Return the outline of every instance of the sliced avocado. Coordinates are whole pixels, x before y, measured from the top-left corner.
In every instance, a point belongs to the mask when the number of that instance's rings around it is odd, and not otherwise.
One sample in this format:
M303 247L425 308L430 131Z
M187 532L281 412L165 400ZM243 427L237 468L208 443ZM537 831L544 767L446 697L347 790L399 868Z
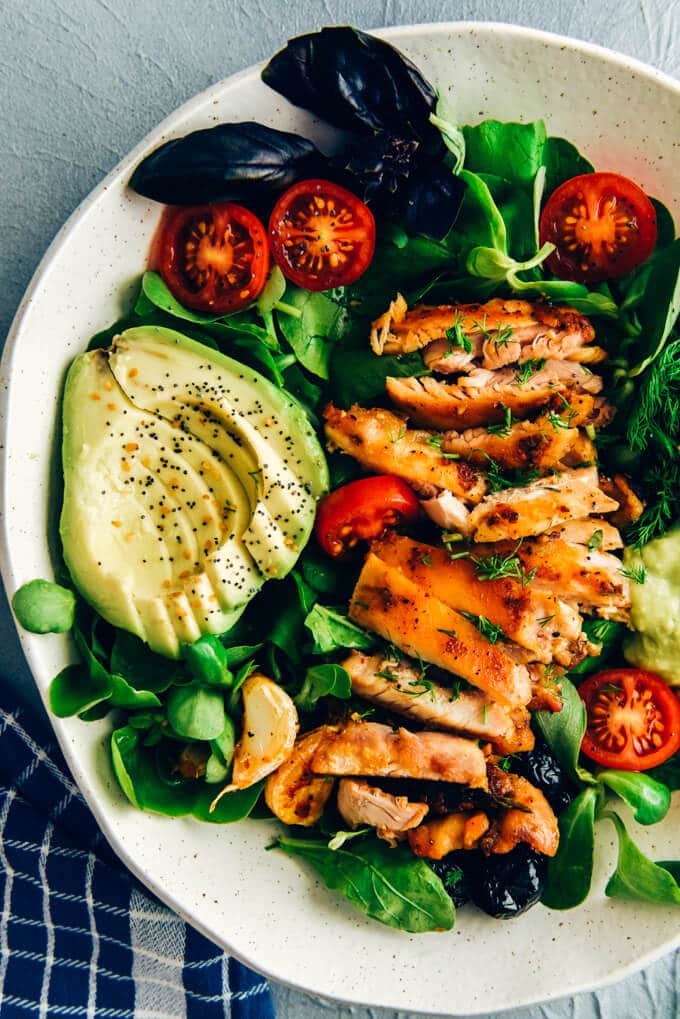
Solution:
M159 653L176 658L182 643L195 641L203 632L222 633L232 625L268 576L281 577L292 568L312 529L316 499L327 489L327 470L323 452L301 409L256 372L175 332L157 327L138 327L117 336L110 351L92 351L77 358L69 372L65 389L63 456L65 487L60 529L66 562L76 585L106 620L138 635Z

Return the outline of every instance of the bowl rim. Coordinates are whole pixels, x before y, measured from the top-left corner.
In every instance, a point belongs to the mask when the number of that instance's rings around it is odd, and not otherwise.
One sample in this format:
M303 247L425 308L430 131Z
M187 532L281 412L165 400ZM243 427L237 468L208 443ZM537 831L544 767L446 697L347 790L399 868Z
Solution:
M10 592L16 589L17 581L7 523L9 426L8 414L14 357L20 342L27 310L60 251L80 222L109 187L127 173L140 158L158 144L178 118L187 116L202 106L207 96L259 73L266 61L260 61L213 83L175 108L131 149L82 200L55 235L38 264L19 304L8 332L0 360L0 379L5 383L0 392L0 573L10 603ZM399 25L367 30L371 34L395 43L416 33L434 35L457 33L521 38L550 47L572 50L631 71L676 95L680 101L680 80L640 60L595 43L532 27L502 22L457 20ZM107 823L107 809L83 794L104 836L126 868L162 902L225 951L265 977L285 986L344 1004L369 1007L404 1008L403 1003L395 1005L382 1001L365 1002L357 997L329 996L296 982L294 978L271 970L249 957L249 952L230 945L199 918L186 913L175 899L173 892L135 861ZM508 1004L502 1010L528 1006L609 986L637 972L680 946L680 928L677 935L616 970L605 978L563 990L526 997L522 1002ZM81 770L74 758L70 743L60 725L56 725L45 696L35 677L40 671L34 650L39 636L22 631L9 605L27 665L41 696L62 752L76 780ZM466 1015L486 1015L485 1010L480 1006ZM421 1014L445 1016L455 1013L428 1012Z

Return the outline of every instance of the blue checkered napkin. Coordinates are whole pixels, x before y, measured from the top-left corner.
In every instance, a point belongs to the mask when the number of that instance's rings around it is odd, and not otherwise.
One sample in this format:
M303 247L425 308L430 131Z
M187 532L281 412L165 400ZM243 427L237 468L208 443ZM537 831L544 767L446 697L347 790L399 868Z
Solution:
M45 724L22 709L6 710L0 702L0 1015L5 1019L26 1015L155 1019L226 1019L273 1019L274 1013L267 982L225 954L143 890L122 866L105 841L67 769L62 756Z

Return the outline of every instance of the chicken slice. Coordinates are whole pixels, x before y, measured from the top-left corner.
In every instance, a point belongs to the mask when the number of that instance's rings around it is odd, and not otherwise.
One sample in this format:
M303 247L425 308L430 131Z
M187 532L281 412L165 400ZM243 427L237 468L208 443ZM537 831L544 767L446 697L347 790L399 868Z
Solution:
M399 296L371 328L371 346L376 354L403 354L427 347L425 358L428 366L437 371L462 370L458 368L451 369L446 363L449 356L455 359L467 355L468 362L481 357L484 367L495 368L515 362L521 358L542 357L565 358L593 339L595 334L590 322L573 309L565 306L551 306L543 302L531 303L523 300L494 298L486 303L443 306L418 305L409 311L403 297ZM450 330L454 330L467 342L455 345L456 335L450 340Z
M506 468L523 469L530 467L545 469L559 466L565 457L577 450L578 459L583 460L581 436L577 428L565 427L555 416L543 415L534 421L520 421L500 430L490 430L481 427L468 429L461 432L449 431L442 435L440 447L443 452L456 454L480 467L488 465L490 459Z
M457 850L468 850L477 848L490 826L489 817L483 812L470 813L462 812L454 812L443 817L431 820L408 832L407 839L415 856L438 860Z
M498 753L507 754L531 750L535 744L528 711L523 708L512 710L497 703L480 691L457 691L432 680L408 660L387 658L380 655L368 656L354 650L342 664L350 676L353 692L363 699L398 713L421 724L490 741Z
M617 474L612 478L601 478L601 486L604 491L619 503L619 510L611 517L613 524L622 527L637 521L644 511L645 505L622 474Z
M467 428L502 421L507 407L514 416L524 418L548 404L558 394L582 392L592 396L602 390L602 379L575 363L556 360L535 363L535 371L507 368L491 371L479 368L459 378L453 385L430 377L408 378L387 377L386 390L393 403L420 424L442 430ZM589 405L590 417L594 412L592 399Z
M467 536L471 534L469 523L469 510L461 500L448 491L443 491L430 498L421 499L421 507L431 520L442 529L456 531L462 535Z
M550 857L555 856L559 843L559 832L556 816L542 792L521 776L506 772L490 762L488 766L489 790L495 799L508 800L517 806L503 810L480 841L480 848L487 854L504 854L509 852L521 842L529 845L538 852Z
M574 608L550 594L539 591L515 578L507 577L491 580L480 579L475 561L468 558L453 558L446 549L431 546L392 532L371 545L371 551L389 566L397 568L421 589L458 611L468 612L488 620L503 631L504 636L532 652L532 659L547 663L555 657L563 664L574 665L574 652L582 638L582 619Z
M614 418L616 411L614 407L603 397L591 392L580 392L572 389L568 394L568 399L562 392L556 391L550 400L549 409L567 419L570 427L579 427L592 426L596 428L601 428L609 424Z
M523 487L512 488L490 493L471 513L468 521L476 542L494 542L517 539L539 534L567 520L584 518L592 514L612 512L618 508L618 503L602 492L598 485L598 473L595 467L566 470L563 474L540 478Z
M619 530L608 519L592 517L580 520L569 520L552 528L544 537L560 539L570 543L583 545L603 551L607 551L624 547Z
M628 622L630 607L630 582L622 573L623 563L615 556L600 550L554 537L552 531L539 537L523 541L515 553L527 574L532 577L530 586L533 590L549 592L575 604L583 611L592 611L607 618ZM497 546L487 547L488 551L479 553L483 556L498 550Z
M444 457L437 446L428 442L433 437L430 432L408 429L402 417L387 410L379 408L365 409L356 405L346 412L329 403L324 413L326 437L330 448L337 448L350 455L365 467L376 472L396 475L416 485L446 490L471 502L478 502L489 488L486 479L467 463Z
M337 807L344 820L353 829L363 826L375 827L377 836L395 845L400 834L418 826L429 811L428 803L410 802L406 796L394 796L364 781L351 778L344 778L339 781L337 800Z
M465 679L505 705L514 708L526 705L531 698L531 684L526 666L516 662L512 646L502 643L490 644L473 623L426 591L396 568L389 566L373 554L369 552L354 590L349 611L350 618L358 624L375 632L413 658L422 659Z
M316 752L310 765L316 774L343 776L393 776L459 783L474 788L487 788L486 759L477 742L448 734L432 732L413 733L403 728L394 731L390 726L372 722L350 721L343 729L329 736Z

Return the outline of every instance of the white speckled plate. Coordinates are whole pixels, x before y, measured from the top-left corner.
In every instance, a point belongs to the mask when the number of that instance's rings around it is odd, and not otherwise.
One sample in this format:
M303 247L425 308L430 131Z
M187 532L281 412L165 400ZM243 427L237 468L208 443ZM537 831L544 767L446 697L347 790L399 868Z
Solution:
M357 1003L436 1013L484 1013L588 989L620 978L680 944L677 911L608 900L602 890L614 862L613 831L601 823L594 889L586 906L564 915L538 907L513 922L495 922L472 910L461 909L456 930L447 934L410 936L365 920L292 858L263 850L271 838L272 824L252 821L227 828L142 814L128 805L113 780L104 743L105 725L54 720L55 729L72 771L106 835L126 864L162 899L211 938L263 973L312 992ZM251 68L209 89L170 116L93 192L64 227L46 255L25 298L5 350L1 374L9 383L2 397L4 444L2 571L9 593L29 579L53 574L47 535L54 536L54 507L49 505L53 439L60 389L66 366L93 333L118 317L142 268L160 208L125 190L131 167L166 138L225 120L255 118L278 127L310 132L322 141L325 130L265 87ZM544 117L550 130L574 141L597 167L630 174L680 216L678 160L680 85L644 65L593 46L517 27L460 23L392 29L384 33L415 61L446 96L460 122L476 122L486 117L525 120ZM25 652L43 698L51 679L73 655L67 639L20 634ZM634 831L642 847L657 859L677 856L680 843L680 803L676 803L668 819L655 829Z

